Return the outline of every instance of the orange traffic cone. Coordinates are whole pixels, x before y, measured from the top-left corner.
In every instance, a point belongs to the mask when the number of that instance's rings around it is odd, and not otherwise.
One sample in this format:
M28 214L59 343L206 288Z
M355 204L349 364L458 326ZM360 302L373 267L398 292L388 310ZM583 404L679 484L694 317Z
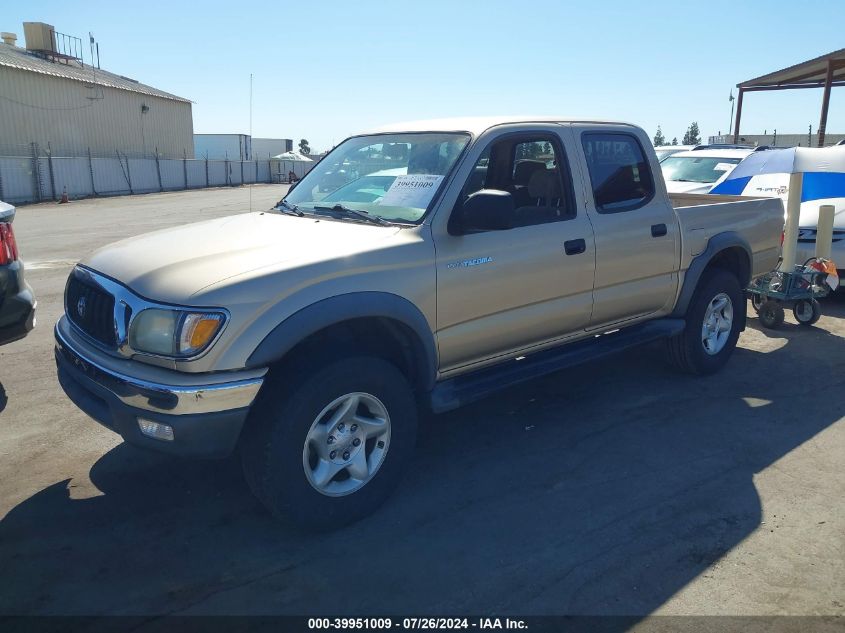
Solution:
M63 192L60 201L60 203L68 203L69 201L66 186L63 188Z

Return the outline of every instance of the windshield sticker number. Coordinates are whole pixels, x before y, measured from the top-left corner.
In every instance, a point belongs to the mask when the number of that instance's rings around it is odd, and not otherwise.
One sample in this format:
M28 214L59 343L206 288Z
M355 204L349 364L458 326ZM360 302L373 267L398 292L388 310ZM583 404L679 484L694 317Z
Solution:
M442 175L415 174L397 176L393 183L380 201L380 205L423 209L427 208L443 179Z

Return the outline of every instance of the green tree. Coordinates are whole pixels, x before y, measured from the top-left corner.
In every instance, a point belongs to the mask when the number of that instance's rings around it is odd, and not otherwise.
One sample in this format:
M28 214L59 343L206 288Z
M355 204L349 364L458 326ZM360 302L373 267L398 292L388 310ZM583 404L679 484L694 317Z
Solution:
M697 145L701 143L700 132L697 122L692 122L686 132L683 138L683 145Z
M298 147L299 145L299 150L301 154L306 155L310 154L311 150L309 144L307 140L303 138L299 142Z
M667 143L666 139L662 132L660 124L658 126L657 131L653 139L653 145L656 147L666 145Z
M673 137L671 144L672 145L678 145L678 142L677 137Z

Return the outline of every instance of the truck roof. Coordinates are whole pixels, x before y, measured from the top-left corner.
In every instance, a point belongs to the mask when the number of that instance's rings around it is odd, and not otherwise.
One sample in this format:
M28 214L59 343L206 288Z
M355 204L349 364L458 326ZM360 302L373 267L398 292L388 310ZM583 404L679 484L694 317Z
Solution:
M430 119L395 123L379 127L368 131L370 133L403 132L422 132L426 131L447 132L468 132L474 135L478 135L490 128L495 126L512 123L593 123L627 125L634 125L628 122L561 116L542 116L509 115L501 116L459 117L452 118Z
M744 149L729 148L725 149L717 149L695 150L685 151L676 153L671 156L672 158L683 157L706 158L737 158L742 159L755 152L753 149Z

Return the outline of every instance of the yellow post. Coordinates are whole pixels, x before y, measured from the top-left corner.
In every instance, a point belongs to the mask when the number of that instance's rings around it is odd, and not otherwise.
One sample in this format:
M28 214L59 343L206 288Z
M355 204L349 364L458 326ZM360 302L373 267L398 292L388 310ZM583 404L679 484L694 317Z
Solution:
M802 173L790 173L788 198L786 210L787 214L782 250L782 260L779 270L790 273L794 271L796 260L797 243L799 226L803 177Z
M835 208L834 205L821 205L819 208L819 215L817 225L815 258L831 260L832 240Z

